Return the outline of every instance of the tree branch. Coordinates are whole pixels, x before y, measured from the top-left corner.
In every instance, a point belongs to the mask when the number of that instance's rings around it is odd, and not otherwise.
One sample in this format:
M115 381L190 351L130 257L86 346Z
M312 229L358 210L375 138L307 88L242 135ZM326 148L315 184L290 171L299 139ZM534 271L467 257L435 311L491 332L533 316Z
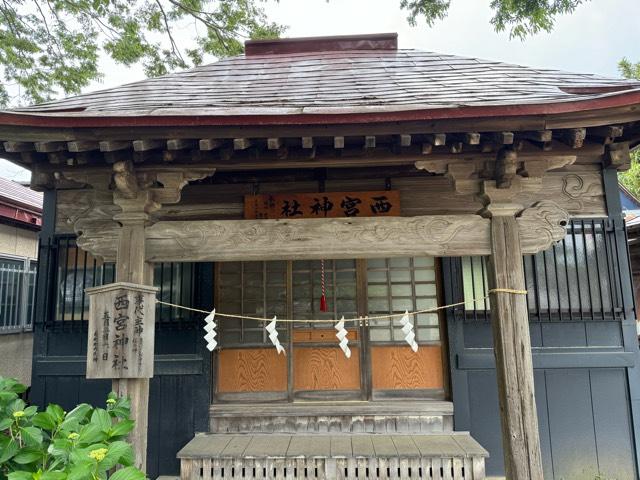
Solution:
M209 16L209 13L196 10L186 6L175 0L169 0L170 3L189 14L190 15L200 21L205 25L213 30L216 36L226 50L230 52L230 49L224 38L224 36L220 33L223 29L217 24L211 20L207 18L203 18L199 15L202 14ZM229 33L236 33L234 30Z
M160 1L161 0L155 0L155 1L159 8L161 12L165 26L166 31L170 41L172 50L174 54L178 57L183 64L186 64L179 50L173 37L167 16L165 11Z

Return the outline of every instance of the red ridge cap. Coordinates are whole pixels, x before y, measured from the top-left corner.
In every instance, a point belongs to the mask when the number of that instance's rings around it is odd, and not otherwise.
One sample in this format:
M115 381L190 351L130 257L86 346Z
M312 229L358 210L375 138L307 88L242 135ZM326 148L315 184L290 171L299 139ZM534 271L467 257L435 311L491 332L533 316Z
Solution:
M264 40L249 40L245 42L245 56L271 55L283 55L296 53L330 51L369 50L397 50L397 33L378 33L376 34L308 37L288 38Z

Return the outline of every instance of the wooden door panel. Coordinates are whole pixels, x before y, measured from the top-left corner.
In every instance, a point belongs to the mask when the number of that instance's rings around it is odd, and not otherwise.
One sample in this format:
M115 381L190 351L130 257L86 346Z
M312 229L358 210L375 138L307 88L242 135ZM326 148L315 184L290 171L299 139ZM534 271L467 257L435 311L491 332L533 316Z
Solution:
M294 391L340 390L360 390L360 371L359 348L351 348L351 359L347 359L341 349L333 347L306 348L300 347L294 350L293 368L294 374Z
M374 390L400 390L423 389L443 389L443 375L442 354L440 346L420 346L415 354L407 344L402 346L372 346L371 351L372 379L372 386Z
M256 349L223 349L218 354L218 393L254 392L278 392L287 390L287 361L285 355L278 355L275 348L260 348Z

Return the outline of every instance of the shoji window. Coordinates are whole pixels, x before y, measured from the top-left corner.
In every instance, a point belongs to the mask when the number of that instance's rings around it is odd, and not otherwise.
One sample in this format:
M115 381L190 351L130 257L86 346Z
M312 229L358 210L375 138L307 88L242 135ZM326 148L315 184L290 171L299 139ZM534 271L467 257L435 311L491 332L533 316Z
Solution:
M281 261L269 261L267 262L225 262L217 264L216 288L216 307L218 311L228 314L237 314L245 316L266 317L277 316L281 318L287 317L287 262ZM254 345L270 343L262 322L232 318L220 318L221 344L226 347L234 345ZM281 323L278 327L280 341L284 343L287 337L287 324Z
M414 258L373 259L367 261L367 292L368 314L373 317L377 315L402 313L406 310L411 311L424 310L434 308L438 306L435 266L435 259L431 257ZM389 319L369 320L370 328L369 337L372 342L404 342L404 337L399 320L396 316L393 321ZM416 337L418 342L432 342L440 340L438 313L422 313L411 319L415 322Z

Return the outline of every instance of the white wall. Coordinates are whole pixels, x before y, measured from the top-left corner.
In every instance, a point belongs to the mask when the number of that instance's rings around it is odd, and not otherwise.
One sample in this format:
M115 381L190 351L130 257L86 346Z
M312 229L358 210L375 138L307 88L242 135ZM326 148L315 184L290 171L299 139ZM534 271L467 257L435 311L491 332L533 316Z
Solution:
M33 333L16 333L14 334L0 334L0 376L17 378L22 383L30 386L31 380ZM38 246L38 232L8 225L0 224L0 256L17 257L36 259Z

